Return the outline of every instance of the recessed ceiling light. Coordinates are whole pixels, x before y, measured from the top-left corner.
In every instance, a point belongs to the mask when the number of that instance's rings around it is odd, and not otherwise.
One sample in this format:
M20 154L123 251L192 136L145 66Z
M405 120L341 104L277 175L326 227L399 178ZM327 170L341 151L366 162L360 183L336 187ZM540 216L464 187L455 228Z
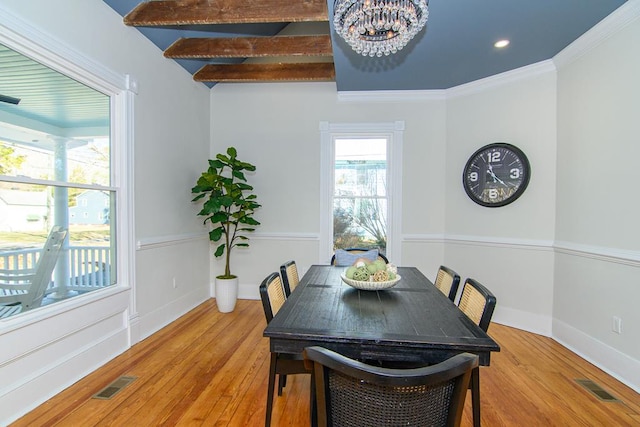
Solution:
M509 45L510 41L506 39L501 40L498 41L493 45L497 48L503 48Z

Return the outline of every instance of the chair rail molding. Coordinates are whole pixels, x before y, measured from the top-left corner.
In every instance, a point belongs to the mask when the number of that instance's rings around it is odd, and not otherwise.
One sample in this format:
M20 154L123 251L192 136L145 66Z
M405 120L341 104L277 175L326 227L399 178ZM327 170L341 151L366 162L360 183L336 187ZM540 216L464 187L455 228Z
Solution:
M557 253L627 265L636 267L640 266L640 251L634 251L616 248L562 241L535 239L519 239L478 236L437 234L405 234L402 238L402 242L435 243L470 245L474 246L503 247L517 249L551 251Z
M591 245L562 241L555 241L554 246L555 252L579 257L595 259L603 261L638 267L640 267L640 251L632 251L615 248Z
M270 240L293 241L319 241L320 237L319 233L302 233L304 232L297 233L275 232L256 232L250 235L250 239L257 240Z
M196 233L187 233L175 235L162 236L141 238L137 240L136 247L137 251L143 250L156 249L162 247L166 247L180 244L184 244L201 240L208 240L207 234L202 232Z

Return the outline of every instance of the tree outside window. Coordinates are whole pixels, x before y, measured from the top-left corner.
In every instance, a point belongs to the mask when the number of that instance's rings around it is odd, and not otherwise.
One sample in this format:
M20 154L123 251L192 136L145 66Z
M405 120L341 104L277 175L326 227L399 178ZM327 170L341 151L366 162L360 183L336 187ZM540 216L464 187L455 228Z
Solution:
M333 229L333 249L350 247L369 248L378 248L382 253L386 253L387 241L388 197L387 186L387 138L367 139L356 139L336 138L334 150Z

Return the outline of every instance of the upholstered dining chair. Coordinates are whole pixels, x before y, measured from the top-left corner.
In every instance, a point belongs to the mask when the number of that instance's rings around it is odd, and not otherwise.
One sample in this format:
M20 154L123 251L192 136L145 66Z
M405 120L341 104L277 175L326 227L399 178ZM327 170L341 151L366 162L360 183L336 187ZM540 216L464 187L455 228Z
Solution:
M295 289L299 282L299 277L297 267L294 259L286 262L280 266L280 273L286 297L288 297Z
M400 425L433 426L459 426L472 370L478 367L478 356L467 353L462 353L435 365L408 369L393 369L368 365L321 347L307 347L304 352L305 362L312 371L317 415L317 423L318 427L355 425L363 427L393 426Z
M458 306L461 311L484 331L487 332L496 304L496 298L493 293L477 281L471 278L467 278L464 284ZM480 397L479 368L475 368L472 373L470 384L472 395L473 418L474 426L480 426Z
M435 282L435 286L452 301L455 302L455 299L459 285L460 281L460 276L453 270L445 266L440 266L438 270Z
M278 387L278 396L282 396L282 391L286 384L286 375L304 373L308 373L301 354L297 355L271 352L268 387L267 403L265 421L265 427L271 426L271 418L273 406L275 379L277 374L279 376ZM261 298L267 324L271 321L285 302L286 298L279 272L274 272L264 279L259 288Z
M348 248L346 249L338 249L332 256L330 264L333 265L343 266L350 265L359 257L359 255L367 256L373 253L375 253L371 260L374 261L377 259L383 260L386 264L390 263L384 254L379 253L377 249L357 248ZM348 256L348 261L344 262L338 262L337 251L343 250L353 256Z

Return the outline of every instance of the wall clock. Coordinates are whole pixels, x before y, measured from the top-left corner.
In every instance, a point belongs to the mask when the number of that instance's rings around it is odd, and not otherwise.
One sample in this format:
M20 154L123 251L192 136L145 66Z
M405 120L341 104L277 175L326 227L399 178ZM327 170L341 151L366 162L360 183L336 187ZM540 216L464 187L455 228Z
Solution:
M525 154L518 148L510 144L499 142L487 145L477 150L468 160L463 172L463 186L468 196L477 204L487 207L497 207L504 206L514 201L524 193L530 178L530 164Z

